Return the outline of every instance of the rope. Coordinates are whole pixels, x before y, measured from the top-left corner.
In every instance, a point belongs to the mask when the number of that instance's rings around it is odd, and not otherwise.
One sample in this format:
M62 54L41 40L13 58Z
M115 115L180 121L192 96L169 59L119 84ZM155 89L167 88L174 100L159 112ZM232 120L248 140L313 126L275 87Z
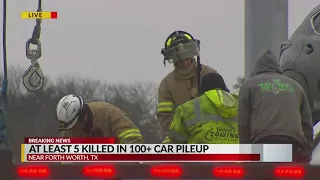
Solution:
M41 27L42 19L36 19L36 24L33 31L31 39L31 43L35 45L37 45L37 40L40 40L41 31ZM42 12L42 0L38 0L38 5L37 12Z

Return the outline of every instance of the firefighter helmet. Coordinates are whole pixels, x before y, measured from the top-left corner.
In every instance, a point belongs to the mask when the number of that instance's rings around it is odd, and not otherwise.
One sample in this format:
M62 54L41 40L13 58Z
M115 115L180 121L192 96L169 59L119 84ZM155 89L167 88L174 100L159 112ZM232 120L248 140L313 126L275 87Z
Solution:
M166 60L167 61L171 63L174 63L180 60L186 59L188 58L192 58L195 56L199 56L200 54L200 41L196 39L193 38L192 35L186 32L182 31L176 31L169 35L165 42L164 48L161 51L164 57L164 64Z
M64 96L58 103L56 111L58 122L59 120L59 128L60 130L67 129L71 129L76 123L78 119L80 113L83 107L84 103L83 98L80 96L75 95L71 94L71 95Z

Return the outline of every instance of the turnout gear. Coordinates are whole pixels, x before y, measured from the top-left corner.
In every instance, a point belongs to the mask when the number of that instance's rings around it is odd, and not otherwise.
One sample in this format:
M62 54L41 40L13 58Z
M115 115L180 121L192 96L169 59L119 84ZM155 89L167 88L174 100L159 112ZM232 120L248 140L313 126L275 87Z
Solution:
M287 136L291 138L295 141L301 146L311 152L313 141L313 124L309 105L307 97L301 85L295 81L283 75L278 60L271 51L267 50L257 61L250 78L245 81L240 88L239 97L239 113L238 118L240 137L240 142L242 143L249 144L257 142L261 139L270 136Z
M161 82L158 91L157 118L163 130L167 131L172 121L173 116L175 108L180 105L196 97L198 93L197 87L196 72L196 64L194 63L191 70L188 75L181 74L176 68L164 78ZM201 77L208 73L217 72L216 70L206 65L202 65Z
M181 104L198 96L199 82L200 76L204 75L211 72L216 72L216 70L208 66L200 64L200 41L193 38L189 33L182 31L175 31L168 37L165 43L165 48L162 49L161 52L164 56L164 65L166 61L174 64L175 69L164 78L161 82L158 91L158 96L157 117L163 130L166 131L168 130L173 117L174 109ZM177 68L176 63L182 60L186 60L187 59L192 61L191 65L185 69ZM195 61L195 56L197 56L197 61Z
M129 144L143 144L144 142L141 134L139 130L133 123L126 115L125 113L115 106L111 104L104 102L88 102L83 105L80 111L77 116L72 116L71 117L72 113L64 116L62 116L63 112L69 112L71 111L56 110L61 114L57 114L58 118L61 117L68 117L68 119L76 118L74 125L71 128L70 125L66 126L67 128L62 129L62 136L65 137L115 137L119 139L120 143ZM62 107L58 105L57 109L67 107L80 107L78 106L72 105L72 101L68 103L65 99L64 101L66 105L62 106ZM60 122L66 122L66 118L64 119L59 119ZM87 109L87 113L82 113L86 115L83 115L80 114ZM84 120L86 116L87 117L87 121ZM76 101L76 99L73 100Z
M185 103L178 107L175 112L172 124L171 124L169 133L170 143L181 144L185 143L192 144L238 144L239 142L238 125L236 120L238 104L236 96L232 94L219 89L214 90L210 90L206 92L201 96Z

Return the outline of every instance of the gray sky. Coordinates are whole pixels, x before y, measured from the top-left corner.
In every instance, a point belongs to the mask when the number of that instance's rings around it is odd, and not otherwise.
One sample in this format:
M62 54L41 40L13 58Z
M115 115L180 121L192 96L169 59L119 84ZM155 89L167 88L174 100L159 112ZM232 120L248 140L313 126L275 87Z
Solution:
M140 0L43 0L43 11L58 11L58 20L43 20L41 41L43 50L43 55L40 61L44 74L55 77L67 73L78 73L84 76L115 82L151 81L158 82L169 72L173 69L172 65L163 66L163 58L160 52L168 35L175 30L184 30L201 40L201 57L202 62L215 68L223 75L229 86L235 83L236 77L244 74L244 0L164 0L158 1ZM36 11L37 0L8 0L8 60L10 65L18 64L27 68L31 62L25 57L25 44L27 39L31 37L32 31L36 20L20 19L20 11ZM318 4L320 0L289 0L289 35L292 34L312 8ZM225 38L229 37L233 44ZM232 49L232 53L228 52Z

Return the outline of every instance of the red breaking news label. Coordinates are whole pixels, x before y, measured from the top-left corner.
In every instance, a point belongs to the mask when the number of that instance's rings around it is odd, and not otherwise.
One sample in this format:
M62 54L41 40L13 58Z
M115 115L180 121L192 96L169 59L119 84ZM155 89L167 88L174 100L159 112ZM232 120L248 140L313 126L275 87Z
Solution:
M29 137L24 139L24 144L114 144L118 143L118 140L115 138L69 138L51 137Z

